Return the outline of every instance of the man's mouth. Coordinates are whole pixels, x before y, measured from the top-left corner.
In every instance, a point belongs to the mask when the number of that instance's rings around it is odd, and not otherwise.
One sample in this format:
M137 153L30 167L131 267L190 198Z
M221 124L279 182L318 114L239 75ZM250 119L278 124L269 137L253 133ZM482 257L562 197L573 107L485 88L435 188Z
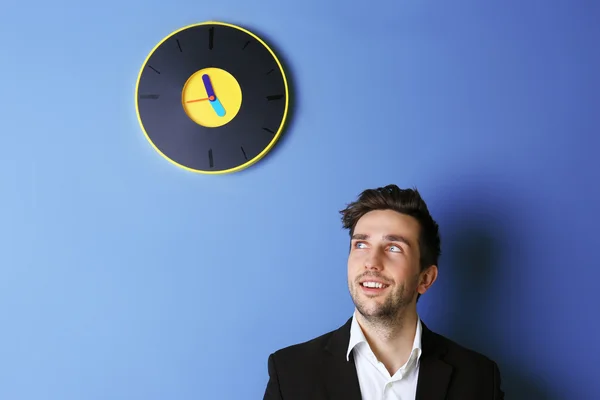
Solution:
M365 281L360 284L363 288L370 289L384 289L388 287L389 285L380 282L372 281Z

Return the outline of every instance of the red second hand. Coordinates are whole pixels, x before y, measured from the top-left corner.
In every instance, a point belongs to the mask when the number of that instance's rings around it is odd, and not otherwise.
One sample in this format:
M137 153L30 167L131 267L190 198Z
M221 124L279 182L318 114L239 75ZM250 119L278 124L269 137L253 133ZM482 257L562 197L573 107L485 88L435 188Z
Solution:
M210 98L204 98L192 100L186 101L186 103L198 102L201 101L210 100L214 100L213 96L208 97Z

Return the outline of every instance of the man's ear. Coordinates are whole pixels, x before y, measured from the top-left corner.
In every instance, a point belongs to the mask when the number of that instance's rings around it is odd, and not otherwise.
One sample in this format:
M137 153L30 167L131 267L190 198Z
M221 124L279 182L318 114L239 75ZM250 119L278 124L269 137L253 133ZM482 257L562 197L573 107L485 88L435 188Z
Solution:
M431 265L422 272L420 274L419 278L418 293L422 295L431 287L436 280L438 275L438 269L436 265Z

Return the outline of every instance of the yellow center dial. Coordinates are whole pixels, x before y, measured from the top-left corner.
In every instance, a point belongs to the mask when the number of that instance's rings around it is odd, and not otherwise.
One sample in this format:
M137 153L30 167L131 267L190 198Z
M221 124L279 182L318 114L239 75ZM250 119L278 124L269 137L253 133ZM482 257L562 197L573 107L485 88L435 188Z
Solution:
M233 75L226 71L220 68L208 67L200 70L191 75L185 84L182 91L182 104L186 113L191 120L202 126L212 128L223 126L231 121L236 116L242 105L242 93L240 85Z

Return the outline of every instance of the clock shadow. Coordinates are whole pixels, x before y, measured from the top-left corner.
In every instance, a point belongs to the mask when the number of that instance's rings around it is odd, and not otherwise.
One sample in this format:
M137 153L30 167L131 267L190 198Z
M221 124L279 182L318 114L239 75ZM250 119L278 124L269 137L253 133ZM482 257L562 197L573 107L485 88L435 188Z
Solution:
M242 24L238 25L250 30L263 40L266 44L275 54L280 63L285 74L288 90L288 104L287 115L279 137L272 149L258 161L249 167L235 173L235 175L251 172L254 168L259 167L262 163L266 162L283 147L290 134L295 118L297 99L297 89L294 69L288 61L287 56L269 36L263 33L258 29Z

